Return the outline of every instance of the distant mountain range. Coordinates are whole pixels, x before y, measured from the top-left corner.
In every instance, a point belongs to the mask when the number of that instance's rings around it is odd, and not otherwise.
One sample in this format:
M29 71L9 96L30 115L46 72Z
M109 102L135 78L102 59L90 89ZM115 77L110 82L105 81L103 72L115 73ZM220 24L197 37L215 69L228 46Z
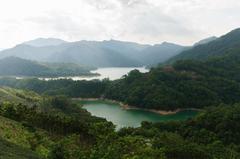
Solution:
M164 43L151 46L152 45L146 45L130 42L119 41L115 40L103 41L89 41L67 42L60 39L51 39L53 38L46 39L41 38L31 41L25 42L14 47L9 49L4 50L0 52L0 58L12 56L18 57L31 60L49 62L65 62L78 63L84 65L99 67L124 67L133 66L154 65L164 61L186 49L187 47L165 42Z
M6 57L13 56L25 59L44 62L58 62L75 63L87 66L102 67L120 67L143 66L153 66L166 61L178 55L183 52L188 52L193 49L197 47L202 47L203 44L206 44L212 41L216 41L218 39L215 37L212 37L202 40L190 47L183 46L171 43L165 42L161 44L151 45L140 44L132 42L119 41L115 40L101 41L87 41L67 42L63 40L59 39L51 38L40 38L22 43L12 48L0 51L0 58L4 58Z

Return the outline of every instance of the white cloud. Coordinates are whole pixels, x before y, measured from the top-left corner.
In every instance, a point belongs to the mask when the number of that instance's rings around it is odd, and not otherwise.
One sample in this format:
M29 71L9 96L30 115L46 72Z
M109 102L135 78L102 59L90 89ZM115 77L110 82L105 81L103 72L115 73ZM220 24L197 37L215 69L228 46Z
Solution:
M88 40L101 40L113 38L123 40L134 41L144 43L159 43L163 41L168 41L183 44L190 44L205 37L213 35L221 35L231 30L240 26L240 1L236 0L145 0L56 0L43 0L39 1L35 0L0 0L0 48L10 47L20 42L40 37L54 37L72 41L85 39Z

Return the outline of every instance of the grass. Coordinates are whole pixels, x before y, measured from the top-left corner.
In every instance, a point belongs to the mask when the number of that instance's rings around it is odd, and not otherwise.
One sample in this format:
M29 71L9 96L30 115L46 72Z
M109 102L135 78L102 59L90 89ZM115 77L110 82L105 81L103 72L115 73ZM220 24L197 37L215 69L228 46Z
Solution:
M35 153L34 152L27 149L14 144L0 138L0 159L40 159L40 157Z
M15 89L7 87L0 87L0 102L7 101L23 103L32 104L37 102L41 100L41 96L40 96L37 94L33 92L29 91Z
M17 146L27 149L31 149L35 151L40 155L44 157L48 155L50 147L52 146L53 142L48 133L40 129L34 129L23 126L23 124L4 117L0 116L0 138Z

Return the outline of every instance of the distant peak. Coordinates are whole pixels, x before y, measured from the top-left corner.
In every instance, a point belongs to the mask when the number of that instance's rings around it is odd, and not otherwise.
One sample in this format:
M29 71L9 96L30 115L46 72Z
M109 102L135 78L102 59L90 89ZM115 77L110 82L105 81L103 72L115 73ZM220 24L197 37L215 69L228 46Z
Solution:
M216 36L212 36L201 40L194 44L194 46L196 46L209 43L217 39L217 37Z
M67 43L67 42L61 39L53 38L36 38L38 39L31 40L23 43L23 44L32 46L37 47L50 46L54 46L62 44Z
M177 44L164 41L165 42L163 42L160 44L155 44L155 46L181 46Z
M164 41L163 43L162 41L162 45L173 45L173 43L168 42ZM174 43L174 45L175 45L175 44Z

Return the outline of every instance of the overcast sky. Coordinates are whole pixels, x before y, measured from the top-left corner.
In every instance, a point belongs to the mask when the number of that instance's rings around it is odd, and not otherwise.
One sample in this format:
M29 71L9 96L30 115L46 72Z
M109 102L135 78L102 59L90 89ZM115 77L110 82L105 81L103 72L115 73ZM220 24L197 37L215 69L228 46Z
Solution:
M0 48L8 48L25 41L40 37L50 37L61 38L68 41L89 40L106 40L113 39L143 43L153 44L165 41L177 43L185 45L189 45L201 39L214 35L219 36L233 29L240 27L240 0L0 0Z

